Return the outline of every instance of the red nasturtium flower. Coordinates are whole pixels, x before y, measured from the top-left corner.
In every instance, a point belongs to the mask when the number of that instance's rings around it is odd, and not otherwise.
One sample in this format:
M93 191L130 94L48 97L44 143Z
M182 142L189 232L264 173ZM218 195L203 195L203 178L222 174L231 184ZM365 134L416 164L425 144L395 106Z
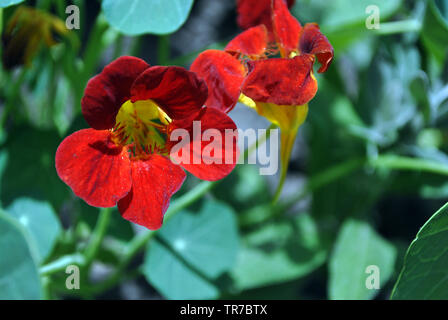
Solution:
M273 32L272 25L272 9L271 0L237 0L237 21L239 26L244 30L261 24L265 25L269 33ZM286 0L289 8L293 6L296 0Z
M104 68L102 72L88 82L81 104L84 117L91 128L78 131L67 137L60 145L56 153L56 169L60 178L71 187L75 194L92 206L101 207L112 207L117 205L123 218L151 229L160 228L171 197L181 186L186 176L182 167L201 179L208 180L218 180L230 173L235 166L238 153L235 137L231 145L222 145L222 152L219 156L223 158L231 153L232 163L206 163L202 161L201 152L207 145L198 137L184 145L181 152L188 152L192 161L178 164L170 160L170 151L177 144L169 139L175 129L183 128L189 133L193 130L192 121L200 121L202 131L213 128L223 134L225 129L237 130L234 122L224 113L216 109L204 107L207 96L207 85L193 73L180 67L150 66L142 60L134 57L121 57Z
M206 106L218 108L226 112L230 111L235 105L239 101L253 108L260 114L279 127L281 131L281 168L282 172L277 197L285 177L292 148L298 128L305 120L308 110L308 103L315 95L317 91L317 82L313 72L313 66L316 59L321 66L318 72L325 72L333 59L334 51L326 37L321 33L318 24L310 23L303 26L291 15L285 0L271 0L271 26L275 41L271 41L269 35L267 27L263 24L247 29L229 42L224 51L216 50L207 50L200 54L190 68L208 83L209 91L209 96L206 102ZM247 12L251 11L246 9L247 19L253 20ZM253 2L253 10L256 11L256 4ZM260 1L260 6L264 6L264 1ZM272 57L278 53L281 57Z

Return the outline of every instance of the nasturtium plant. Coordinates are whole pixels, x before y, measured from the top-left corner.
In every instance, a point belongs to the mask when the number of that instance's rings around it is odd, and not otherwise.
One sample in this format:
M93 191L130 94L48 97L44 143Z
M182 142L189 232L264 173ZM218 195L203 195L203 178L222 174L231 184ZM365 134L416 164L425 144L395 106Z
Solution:
M448 177L448 0L72 0L0 0L0 299L350 299L354 300L417 299L448 299L447 215Z

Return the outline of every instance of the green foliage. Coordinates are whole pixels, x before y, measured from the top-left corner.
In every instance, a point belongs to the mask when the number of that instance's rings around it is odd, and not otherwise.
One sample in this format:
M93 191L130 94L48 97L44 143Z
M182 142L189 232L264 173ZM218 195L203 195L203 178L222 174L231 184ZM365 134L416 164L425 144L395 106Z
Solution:
M317 22L335 49L336 57L341 50L345 49L356 41L373 35L374 31L368 30L365 24L366 19L371 12L366 12L367 8L372 5L379 7L381 22L383 23L397 11L402 4L403 0L359 0L355 1L339 0L328 1L324 0L319 0L315 1L303 1L299 2L294 6L293 11L301 22Z
M102 7L106 18L110 24L121 32L128 35L139 35L147 33L157 34L159 35L172 33L179 29L186 20L193 4L193 0L135 0L131 2L128 0L103 0Z
M216 286L219 277L234 266L239 245L239 240L236 223L235 215L232 209L222 203L206 201L199 212L181 212L166 224L155 241L151 242L147 250L143 271L148 281L156 287L167 299L209 299L218 297L219 291Z
M2 257L0 260L0 299L16 300L29 299L40 299L42 295L41 285L35 260L37 254L36 249L29 245L27 232L21 226L4 212L0 210L0 250Z
M445 204L442 208L435 213L422 227L408 249L405 259L403 267L391 296L392 299L431 299L448 299L448 284L447 279L448 253L448 204Z
M330 299L345 299L356 300L369 299L373 298L378 291L377 289L368 289L366 286L366 280L369 275L365 270L372 265L378 267L380 280L379 281L380 287L384 287L387 282L393 273L396 254L396 250L394 246L377 234L367 223L354 220L346 220L342 226L335 244L329 263L329 284L328 293Z
M318 267L325 261L326 253L320 246L319 239L315 223L308 214L300 214L293 219L287 219L274 223L269 224L247 234L243 238L243 244L238 256L238 260L231 274L234 281L234 286L236 290L243 290L283 282L305 276Z
M37 250L36 257L36 261L40 263L47 258L54 246L57 239L61 232L61 226L56 214L50 204L46 202L38 201L28 198L18 198L5 210L20 223L28 232L30 236L30 241L36 244Z
M9 205L16 197L25 196L31 197L37 199L50 201L57 209L67 197L69 188L59 179L56 173L54 155L58 145L61 140L58 136L57 132L50 130L36 130L29 127L18 127L10 133L10 137L3 147L1 152L6 154L6 164L0 182L0 194L3 205ZM32 176L32 183L29 182Z
M435 56L435 57L439 63L443 63L445 60L448 53L448 43L446 40L448 37L448 11L439 10L448 7L448 1L437 1L437 5L434 0L429 0L424 18L422 33L422 38L425 45L430 53ZM441 13L445 13L445 16Z

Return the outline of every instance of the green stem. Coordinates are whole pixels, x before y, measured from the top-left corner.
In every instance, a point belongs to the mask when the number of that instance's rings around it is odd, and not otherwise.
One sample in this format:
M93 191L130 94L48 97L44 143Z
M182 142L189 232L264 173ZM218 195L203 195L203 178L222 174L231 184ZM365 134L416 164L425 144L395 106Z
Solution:
M245 226L257 224L265 222L287 211L295 204L303 199L309 194L358 170L367 165L373 168L406 171L412 171L425 172L439 174L448 176L448 165L431 160L391 155L381 155L374 159L359 158L349 160L333 166L310 178L308 182L301 192L287 200L283 202L272 205L271 214L254 221L249 220L241 225Z
M388 155L383 155L367 162L369 165L376 168L384 168L397 170L412 171L419 171L432 173L444 175L448 175L448 165L435 161L426 159L405 157L404 156Z
M0 8L0 35L2 35L3 29L3 8ZM2 46L0 46L0 52L1 54L1 50Z
M4 110L3 111L0 118L0 130L4 129L8 116L10 112L16 105L18 100L17 97L18 97L20 93L20 89L23 82L25 80L26 72L25 68L22 68L19 75L16 80L11 86L8 91L7 97Z
M400 33L413 32L419 32L421 29L421 23L417 20L405 20L403 21L397 21L391 22L381 23L379 29L375 29L375 32L382 35L388 35Z
M270 214L254 221L250 219L241 224L244 227L265 222L285 212L298 202L305 198L309 193L313 192L322 187L344 177L360 168L364 165L365 161L364 159L353 159L333 166L329 168L309 179L309 180L300 193L283 202L271 203L271 207Z
M170 37L167 35L162 35L158 37L157 56L157 60L159 65L169 65L170 61Z
M99 14L96 20L93 28L89 35L87 45L83 55L83 61L84 61L82 73L82 79L81 83L85 83L89 78L93 72L98 63L97 63L105 46L104 35L108 28L108 24L105 18L102 14Z
M56 260L50 263L43 266L39 269L39 272L41 276L47 276L61 271L65 271L66 267L73 264L76 265L84 265L85 263L85 259L83 255L79 253L63 256Z
M55 0L54 2L53 0L55 7L56 5L56 10L58 15L61 19L65 19L66 17L65 11L67 6L66 1L67 0Z
M84 252L85 260L85 267L88 268L93 261L100 247L106 233L109 224L111 212L111 208L101 208L100 212L96 226L93 232L92 237Z

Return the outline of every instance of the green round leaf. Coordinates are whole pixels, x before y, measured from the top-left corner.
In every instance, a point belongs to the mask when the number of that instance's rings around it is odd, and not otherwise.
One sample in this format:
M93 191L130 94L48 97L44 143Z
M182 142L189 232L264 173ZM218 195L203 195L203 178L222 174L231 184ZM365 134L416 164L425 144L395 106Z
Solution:
M302 214L292 220L286 220L275 223L269 224L261 228L250 233L243 238L243 245L239 253L237 263L231 274L236 290L243 290L284 282L304 276L319 267L325 260L326 254L324 250L320 247L318 235L315 224L308 215Z
M390 298L399 300L404 299L448 299L448 279L447 275L448 265L448 202L430 218L419 231L415 239L410 246L405 257L404 265L397 282Z
M33 260L34 252L28 244L26 237L26 233L18 223L12 218L6 214L0 211L0 251L1 255L0 264L0 299L16 300L23 299L41 299L41 286L35 261Z
M37 244L37 261L40 263L48 257L61 231L61 226L56 214L50 204L46 202L38 201L28 198L20 198L16 200L8 207L7 212L17 220L29 233L32 239Z
M0 8L4 8L12 5L18 4L24 1L25 0L0 0Z
M168 34L176 31L183 25L187 18L193 4L193 0L103 0L102 5L102 9L109 24L117 29L121 32L128 35L139 35L147 33L158 34Z
M234 266L238 250L239 242L235 214L229 207L221 203L213 201L205 203L199 212L195 213L185 211L179 213L164 225L158 236L148 247L143 270L146 277L164 296L170 299L205 299L216 298L219 293L214 283L217 278Z
M144 274L148 281L164 296L169 299L174 299L178 300L185 299L216 299L219 295L219 289L210 281L196 272L186 264L168 248L157 241L154 241L149 245L143 269Z
M379 293L377 288L368 289L366 285L366 281L371 273L369 266L374 266L378 267L379 273L379 285L381 289L389 279L393 272L396 255L396 249L388 242L381 237L366 223L360 221L348 220L343 225L338 236L329 264L329 299L345 299L360 300L373 298L376 293Z

